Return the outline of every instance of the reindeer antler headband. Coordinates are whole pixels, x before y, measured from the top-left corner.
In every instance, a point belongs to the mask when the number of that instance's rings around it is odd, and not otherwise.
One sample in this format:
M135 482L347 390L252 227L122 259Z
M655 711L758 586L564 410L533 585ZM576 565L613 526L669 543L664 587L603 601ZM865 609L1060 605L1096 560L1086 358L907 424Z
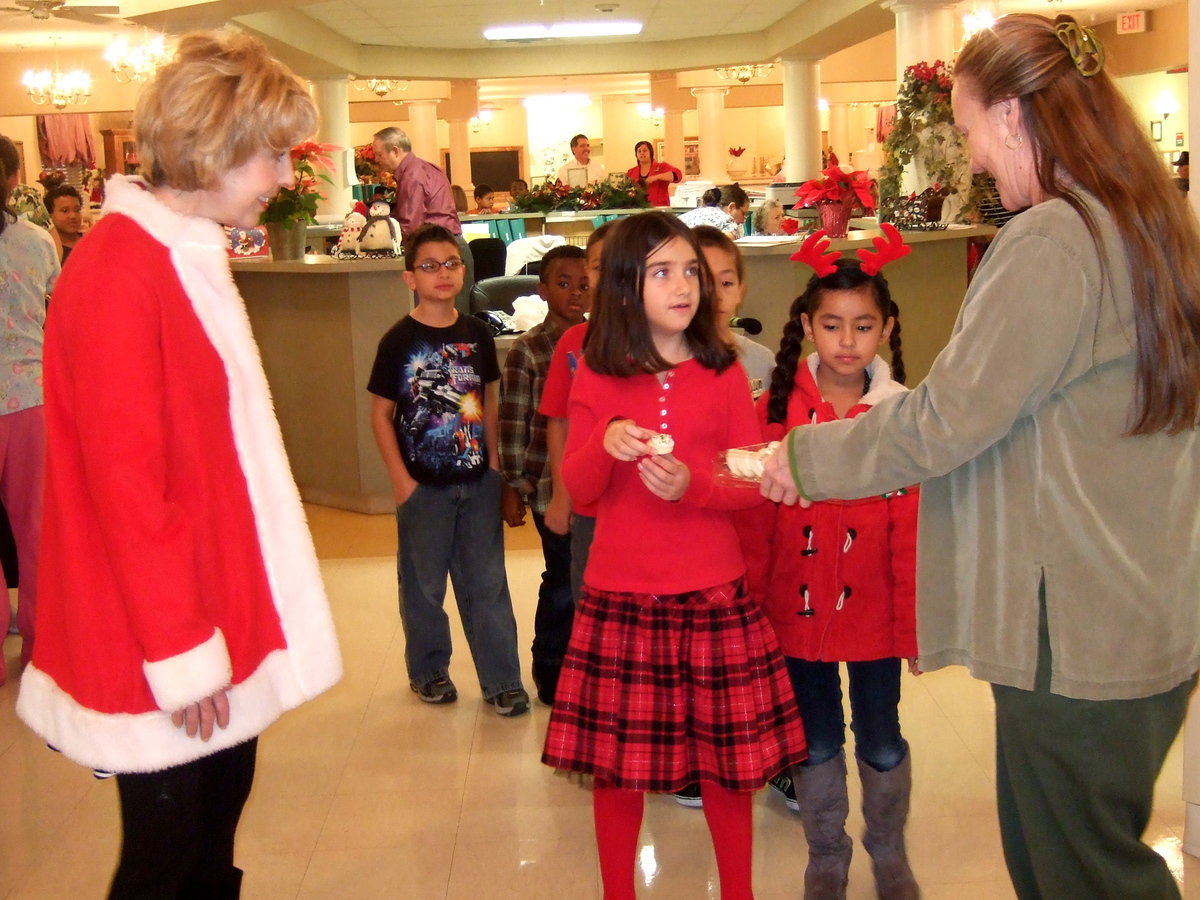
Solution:
M873 277L887 264L910 253L911 247L905 244L899 231L891 223L884 223L880 226L884 236L872 239L874 250L862 249L857 251L862 271ZM817 276L822 278L836 271L836 261L842 257L841 251L829 251L830 242L824 230L819 230L807 237L798 251L791 255L791 260L805 263L813 268Z

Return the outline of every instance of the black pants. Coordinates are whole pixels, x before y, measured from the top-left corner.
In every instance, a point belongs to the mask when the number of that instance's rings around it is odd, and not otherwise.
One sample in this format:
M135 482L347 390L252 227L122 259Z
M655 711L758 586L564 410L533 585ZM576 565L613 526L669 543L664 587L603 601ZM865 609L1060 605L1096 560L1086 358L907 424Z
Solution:
M257 740L253 740L185 764L152 773L117 774L123 831L121 855L109 895L114 900L132 898L238 898L242 872L233 866L234 838L241 812L249 795L254 775Z
M552 670L555 680L562 663L571 634L574 612L571 583L571 534L560 535L546 527L543 515L531 510L535 526L540 536L545 567L540 586L535 616L532 655L535 668L541 667Z

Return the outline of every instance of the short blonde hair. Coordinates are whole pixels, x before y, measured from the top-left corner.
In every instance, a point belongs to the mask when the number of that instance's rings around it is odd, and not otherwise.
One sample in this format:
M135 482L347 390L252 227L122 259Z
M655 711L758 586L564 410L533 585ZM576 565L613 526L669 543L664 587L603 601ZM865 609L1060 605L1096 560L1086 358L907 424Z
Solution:
M226 172L242 164L264 149L280 154L316 132L318 110L300 81L287 67L272 57L258 38L232 32L191 33L181 38L174 61L163 67L141 93L135 110L134 126L141 161L140 172L150 184L184 191L216 189Z

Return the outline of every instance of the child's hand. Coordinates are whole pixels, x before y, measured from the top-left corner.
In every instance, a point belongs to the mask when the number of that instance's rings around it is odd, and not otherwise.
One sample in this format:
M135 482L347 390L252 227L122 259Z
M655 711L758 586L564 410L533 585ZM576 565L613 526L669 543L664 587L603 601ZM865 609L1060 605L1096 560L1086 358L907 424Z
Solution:
M619 419L610 423L604 435L604 449L608 454L621 461L632 461L646 455L650 452L646 442L655 432L639 426L632 419Z
M919 665L919 657L909 657L907 660L908 671L914 676L918 676L922 674L922 671Z
M671 454L646 456L638 462L638 471L642 481L651 492L662 499L672 502L679 500L685 493L690 482L690 469Z
M394 483L394 498L397 508L402 507L416 490L418 483L415 479L410 478L406 481L402 482L398 480Z
M503 519L509 527L519 527L524 525L526 506L518 490L505 482L501 487L501 511Z
M548 530L556 534L565 535L570 531L571 505L569 496L564 491L553 492L544 516L544 523Z

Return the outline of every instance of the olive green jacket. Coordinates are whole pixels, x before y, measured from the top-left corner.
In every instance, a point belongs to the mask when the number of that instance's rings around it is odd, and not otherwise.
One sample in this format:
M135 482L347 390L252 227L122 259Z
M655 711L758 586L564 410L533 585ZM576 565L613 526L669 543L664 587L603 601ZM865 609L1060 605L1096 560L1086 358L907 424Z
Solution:
M1107 274L1082 219L1064 202L1052 199L1022 214L1002 229L976 273L948 343L919 387L878 404L870 416L793 430L789 437L790 462L804 492L814 499L861 497L921 481L918 557L918 642L924 670L962 663L978 678L1027 690L1034 686L1040 582L1045 579L1054 693L1081 699L1120 699L1152 695L1176 686L1200 668L1200 431L1128 437L1135 391L1134 325L1128 265L1107 213L1092 204L1102 234ZM901 309L922 302L920 297L896 297Z

